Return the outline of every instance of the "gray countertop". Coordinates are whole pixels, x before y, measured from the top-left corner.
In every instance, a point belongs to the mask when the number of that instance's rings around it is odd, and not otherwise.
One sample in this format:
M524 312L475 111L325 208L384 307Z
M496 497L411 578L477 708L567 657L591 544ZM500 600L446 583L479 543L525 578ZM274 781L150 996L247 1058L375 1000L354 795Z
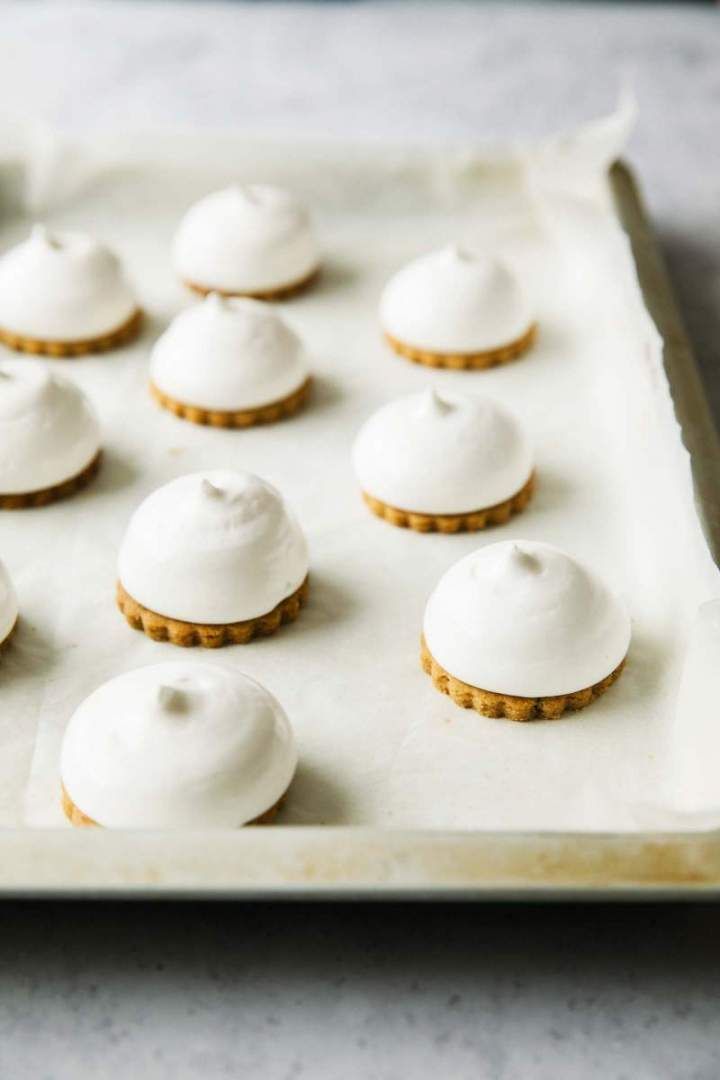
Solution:
M720 1074L718 910L714 907L582 906L364 906L140 904L127 905L4 905L0 965L0 1075L9 1080L127 1078L302 1080L527 1080L716 1080Z
M506 906L100 905L85 904L7 904L0 907L0 1077L124 1077L377 1078L470 1077L489 1080L714 1079L720 1074L720 917L714 907ZM552 130L609 110L622 77L634 78L642 112L630 150L656 223L718 419L720 401L720 13L691 5L629 7L436 3L428 8L406 3L328 5L105 2L86 5L27 1L1 5L0 121L40 123L73 130L206 127L395 139L489 138Z

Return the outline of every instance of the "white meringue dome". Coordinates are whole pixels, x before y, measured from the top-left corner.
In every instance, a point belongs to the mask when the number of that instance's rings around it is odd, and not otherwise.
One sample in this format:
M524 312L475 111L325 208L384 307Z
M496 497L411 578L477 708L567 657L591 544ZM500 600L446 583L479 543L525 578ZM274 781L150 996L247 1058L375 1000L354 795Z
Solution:
M18 605L15 590L5 565L0 561L0 645L6 640L14 628L18 615Z
M528 300L515 274L501 261L453 245L413 260L398 271L387 284L381 297L380 318L384 331L404 345L442 354L469 354L485 352L517 342L529 331L534 321Z
M472 686L500 694L535 697L570 694L597 684L617 668L628 651L631 631L629 617L619 601L592 571L552 545L531 541L503 541L475 551L452 566L439 581L427 604L424 621L425 643L434 660L452 676Z
M21 337L51 342L77 343L111 334L130 320L137 310L136 300L124 276L118 259L108 248L89 236L73 232L50 233L44 226L35 226L29 238L4 254L0 260L0 329Z
M231 411L256 408L280 401L296 392L309 378L303 345L298 337L275 311L267 305L250 299L224 299L218 294L211 293L206 299L179 314L156 343L152 355L150 373L152 383L164 394L181 403L211 410Z
M237 827L257 818L274 806L287 790L297 765L297 753L291 727L281 706L268 691L250 678L230 668L204 662L169 662L130 671L101 685L76 709L65 733L61 757L61 779L67 795L83 814L105 827Z
M35 361L15 360L0 362L0 495L32 493L56 486L80 474L96 457L100 449L100 427L89 402L77 385L65 376L48 369L47 365Z
M265 615L300 587L308 573L307 545L300 526L275 487L251 473L226 470L209 470L179 477L149 495L132 516L119 553L119 580L134 601L156 613L190 623L225 625Z
M394 400L374 413L360 430L353 448L354 467L362 490L392 507L427 514L462 514L494 506L516 495L529 480L533 467L532 452L521 426L511 413L488 398L430 389Z
M279 188L265 185L236 185L204 197L189 209L182 220L175 239L174 258L176 272L187 283L204 289L239 295L267 292L290 286L309 277L318 266L319 254L308 212L290 193Z

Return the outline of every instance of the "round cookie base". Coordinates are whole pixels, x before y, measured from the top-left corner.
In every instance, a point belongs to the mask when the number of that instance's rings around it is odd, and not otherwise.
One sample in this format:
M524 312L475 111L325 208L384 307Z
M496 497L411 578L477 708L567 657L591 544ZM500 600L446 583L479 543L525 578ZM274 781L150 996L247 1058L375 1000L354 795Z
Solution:
M66 817L74 827L103 827L99 823L82 812L72 800L63 784L61 784L61 803L63 811ZM258 825L267 825L273 823L286 797L286 792L266 812L245 823L242 827Z
M320 267L316 266L308 273L301 278L275 287L264 289L247 291L239 290L229 290L205 285L184 279L183 284L193 292L204 297L211 293L216 293L226 298L241 298L254 299L262 301L272 301L288 299L302 292L307 288L314 284L320 273Z
M79 341L55 341L32 338L16 334L0 327L0 343L20 352L57 358L75 357L107 351L127 344L138 335L142 322L143 314L141 309L136 309L129 319L119 327L103 335Z
M421 533L434 532L449 534L465 531L469 532L482 530L488 526L504 524L515 514L525 509L533 495L535 487L535 475L531 474L524 486L512 497L496 505L475 511L458 514L427 514L403 510L387 504L363 491L362 496L369 509L377 516L397 527L408 528Z
M81 472L57 485L29 493L0 494L0 510L28 509L42 507L59 500L72 496L89 484L99 470L102 457L101 449L91 461Z
M459 370L480 370L507 363L520 357L531 348L537 337L538 329L537 324L533 324L520 338L503 346L488 350L471 353L444 353L425 350L406 344L385 331L384 336L391 348L399 355L416 363L431 367Z
M568 711L576 711L589 705L609 689L621 674L626 662L626 658L607 676L596 684L573 693L546 697L526 697L501 694L472 686L450 675L434 658L430 652L423 636L421 640L421 667L431 678L434 685L440 692L447 695L460 707L470 709L490 718L504 718L520 722L544 719L557 719Z
M296 391L284 398L264 406L236 411L212 410L185 404L164 393L151 381L149 385L150 393L158 404L180 418L197 424L222 428L243 428L276 422L293 416L306 404L311 388L312 378L308 377Z
M132 628L143 632L155 641L166 641L182 647L196 647L215 648L236 644L247 644L256 637L272 635L282 624L292 622L298 617L302 604L306 601L309 589L309 577L297 589L266 614L249 620L226 624L199 624L173 619L150 610L139 604L118 581L116 594L117 606Z

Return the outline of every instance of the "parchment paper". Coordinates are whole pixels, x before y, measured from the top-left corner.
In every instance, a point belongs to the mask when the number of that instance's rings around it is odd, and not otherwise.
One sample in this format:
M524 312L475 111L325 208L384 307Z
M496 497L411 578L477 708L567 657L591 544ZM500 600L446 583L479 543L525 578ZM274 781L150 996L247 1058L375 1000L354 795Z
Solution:
M647 825L647 806L670 828L676 819L665 812L678 732L675 710L688 635L700 604L720 595L719 583L694 510L687 455L682 447L661 362L661 343L643 307L629 250L610 205L604 173L628 127L628 108L594 130L508 154L248 143L239 138L132 140L25 146L19 188L16 168L8 169L0 248L19 241L33 218L94 232L121 252L149 317L143 337L134 347L95 358L54 362L89 393L102 419L107 457L98 480L77 498L40 510L1 515L0 551L18 587L23 622L0 667L0 824L60 825L57 764L62 732L73 709L102 681L134 667L177 657L178 651L130 630L113 605L116 552L129 514L146 494L177 475L209 466L253 469L277 485L294 505L310 541L312 582L311 601L297 623L267 640L201 656L212 663L236 665L268 686L285 705L299 739L301 766L281 822L473 829L632 830ZM327 260L318 288L281 306L308 344L318 385L310 407L290 422L242 432L215 431L181 421L155 407L146 390L148 353L155 338L189 299L173 279L169 244L180 214L194 199L231 181L271 180L294 188L315 212ZM520 725L463 712L435 691L418 665L418 640L425 599L447 566L476 547L512 536L548 540L591 562L624 593L633 615L634 635L628 668L616 687L590 709L551 723ZM359 498L350 464L350 444L363 418L387 399L432 384L490 393L522 416L536 445L539 487L533 504L507 526L468 536L425 536L392 528L369 515ZM452 240L503 248L536 298L541 329L538 347L526 359L488 373L433 373L390 355L379 338L376 302L385 279L406 259ZM705 802L713 803L718 788L711 779ZM20 191L25 209L14 206L10 190ZM711 678L707 660L696 679Z

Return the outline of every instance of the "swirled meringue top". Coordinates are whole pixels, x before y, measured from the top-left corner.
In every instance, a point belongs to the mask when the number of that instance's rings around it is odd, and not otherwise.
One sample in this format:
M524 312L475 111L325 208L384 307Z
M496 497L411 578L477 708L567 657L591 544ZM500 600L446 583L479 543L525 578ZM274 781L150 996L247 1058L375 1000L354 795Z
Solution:
M454 245L418 258L405 265L388 282L381 297L380 317L383 330L404 344L433 352L455 354L471 354L505 346L521 338L531 327L533 318L528 300L516 276L502 261Z
M187 622L221 625L265 615L300 587L308 572L307 544L299 525L276 488L253 474L228 470L211 470L182 476L161 487L145 499L132 516L119 553L119 579L126 590L137 602L157 613Z
M190 827L236 827L249 822L272 807L286 791L296 768L297 753L291 727L281 706L265 688L236 670L206 662L180 661L154 665L127 672L101 685L76 709L65 732L61 757L61 778L67 793L81 811L102 826L157 828Z
M218 294L211 293L202 303L192 306L178 315L154 346L151 363L151 381L163 392L178 401L203 408L231 411L260 407L282 400L298 390L308 377L305 353L300 339L281 317L266 304L248 299L224 299Z
M4 254L0 260L0 327L23 337L52 342L79 342L99 337L119 329L137 310L136 300L125 278L118 258L106 247L90 236L73 232L50 233L44 226L36 225L29 238Z
M100 428L92 407L78 386L66 376L50 370L45 363L25 360L2 360L0 364L0 494L29 493L57 485L79 474L93 459L100 449Z
M437 662L456 678L478 688L512 695L534 697L571 693L592 686L610 674L626 656L630 640L630 620L621 603L590 569L555 547L534 541L504 541L481 548L460 560L443 575L427 603L423 629L427 646Z
M14 626L18 615L18 606L16 594L12 581L4 564L0 560L0 644L7 638Z
M181 222L175 239L174 261L177 274L187 282L227 293L251 293L283 287L309 276L318 265L319 254L308 211L288 192L272 185L235 185L208 195L189 208Z
M519 423L511 413L489 398L430 389L397 399L382 407L368 419L356 438L353 451L354 466L362 490L394 508L428 514L466 513L496 505L517 493L529 479L533 466L531 447Z

